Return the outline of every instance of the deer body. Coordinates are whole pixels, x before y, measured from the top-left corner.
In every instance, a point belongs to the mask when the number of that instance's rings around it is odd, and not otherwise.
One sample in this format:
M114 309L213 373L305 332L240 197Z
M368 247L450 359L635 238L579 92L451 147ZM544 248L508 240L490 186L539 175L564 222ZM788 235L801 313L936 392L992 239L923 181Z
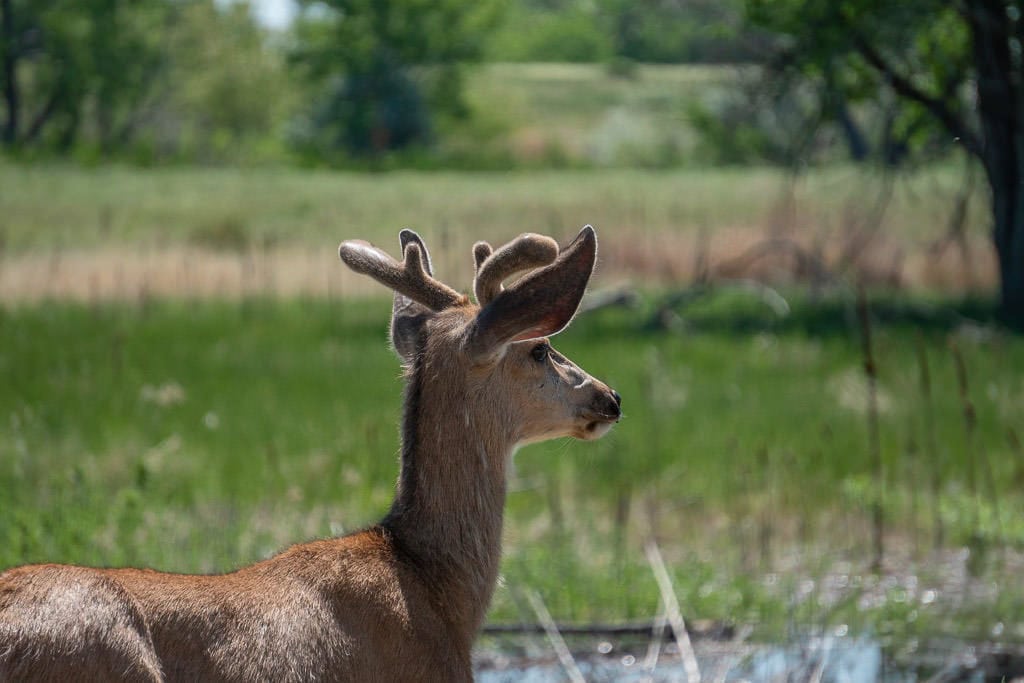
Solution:
M518 444L563 435L597 439L620 417L618 395L548 347L546 336L563 329L575 312L593 264L596 242L588 227L562 255L541 237L526 235L495 253L483 242L476 247L478 306L433 279L425 246L416 234L403 231L404 264L363 243L342 243L343 260L396 290L390 337L406 368L407 381L402 426L401 469L393 507L379 524L347 536L296 545L274 557L225 575L193 576L134 569L98 569L61 565L22 566L0 574L0 680L282 681L471 681L470 651L498 578L507 462ZM511 273L547 264L504 291L499 283Z

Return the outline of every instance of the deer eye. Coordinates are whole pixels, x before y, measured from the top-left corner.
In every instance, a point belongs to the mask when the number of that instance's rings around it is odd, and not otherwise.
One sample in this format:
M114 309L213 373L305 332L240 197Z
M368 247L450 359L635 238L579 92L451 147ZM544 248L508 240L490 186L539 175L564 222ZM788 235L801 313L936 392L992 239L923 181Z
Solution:
M530 352L533 359L538 362L543 362L548 357L548 353L550 348L548 344L544 343L540 343L533 347Z

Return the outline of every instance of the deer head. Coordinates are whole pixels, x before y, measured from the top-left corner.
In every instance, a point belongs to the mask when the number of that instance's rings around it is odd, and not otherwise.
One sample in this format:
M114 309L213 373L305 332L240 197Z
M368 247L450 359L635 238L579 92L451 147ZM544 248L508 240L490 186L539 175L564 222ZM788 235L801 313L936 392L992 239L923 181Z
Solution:
M597 245L594 229L587 225L564 250L548 237L526 233L496 251L483 241L474 245L476 304L433 277L430 257L422 238L408 229L399 233L404 259L400 264L385 252L363 241L344 241L338 249L342 260L353 270L370 276L395 291L390 340L408 372L420 372L438 409L463 412L443 420L454 429L467 425L515 445L562 436L590 439L602 437L621 416L619 395L552 348L547 338L563 330L575 315L595 264ZM528 272L506 289L501 283L523 270Z

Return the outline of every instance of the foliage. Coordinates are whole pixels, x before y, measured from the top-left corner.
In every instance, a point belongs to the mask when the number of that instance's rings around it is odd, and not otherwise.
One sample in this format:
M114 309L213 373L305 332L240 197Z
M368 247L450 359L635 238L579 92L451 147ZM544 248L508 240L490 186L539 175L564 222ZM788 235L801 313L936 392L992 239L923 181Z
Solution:
M176 12L166 39L166 71L159 110L154 113L151 135L157 155L202 162L223 161L242 162L280 156L283 121L292 110L300 93L290 82L280 49L270 41L265 31L254 22L247 3L232 3L222 7L220 2L184 2Z
M600 62L611 58L614 52L613 40L600 21L591 5L577 4L554 8L541 6L533 8L526 2L511 4L502 26L487 50L489 58L495 61L512 62Z
M331 151L346 150L356 156L375 156L385 152L427 142L431 135L430 115L420 89L407 71L381 59L364 72L355 72L331 80L307 120L295 124L292 131L295 145L308 158L319 158Z
M488 53L491 59L502 61L553 61L588 62L623 59L647 63L736 63L752 61L757 53L757 36L744 31L738 0L719 1L677 2L662 0L600 0L593 2L578 0L522 0L511 4L507 17Z
M462 91L461 66L482 57L484 41L497 20L500 6L496 1L452 0L428 3L411 0L331 0L315 4L316 11L308 10L298 24L292 57L300 72L320 89L322 99L298 136L300 145L327 155L345 151L358 155L380 155L388 151L427 141L430 129L428 112L460 117L467 113Z
M734 64L754 61L758 53L757 35L744 30L741 20L741 4L735 0L701 0L686 2L678 2L667 0L602 0L597 4L609 27L617 56L643 62L666 63L723 63Z
M735 3L693 3L551 0L421 3L411 1L308 3L294 27L277 35L257 25L246 0L223 2L215 0L83 0L2 0L0 124L6 149L28 155L76 156L84 161L118 158L149 164L170 161L227 162L292 161L285 146L294 143L302 159L342 161L345 156L373 156L374 150L429 144L429 151L406 154L396 164L472 164L489 168L516 164L515 154L496 146L503 120L492 112L517 103L483 103L482 135L461 135L481 103L467 95L470 77L464 65L481 59L607 62L620 80L641 78L636 62L745 60L737 46L749 43L749 36L738 36ZM664 163L678 156L675 143L653 145L668 152L649 162L641 149L613 155L618 163ZM572 144L547 148L533 164L577 165Z
M154 37L161 35L169 15L167 4L159 0L141 0L131 3L115 0L4 0L0 7L0 22L2 26L0 85L3 91L3 143L12 148L39 146L69 151L86 131L104 153L130 139L139 124L140 110L153 92L154 80L162 65L162 53Z
M794 89L782 95L765 90L758 73L737 78L732 87L719 97L691 102L687 112L689 122L698 134L696 153L701 160L716 164L750 164L767 163L791 167L799 163L805 163L814 158L815 138L817 132L814 98L805 91Z
M818 120L846 128L861 127L873 116L872 129L878 131L876 139L850 143L850 154L858 159L866 153L855 149L859 144L877 150L876 156L884 161L896 161L905 154L947 148L948 133L921 103L909 98L891 98L889 75L873 66L863 48L873 53L875 46L884 46L887 56L913 77L916 86L946 100L958 116L967 116L971 106L964 82L969 72L969 44L965 27L951 4L933 0L897 3L849 2L845 3L813 2L766 3L759 0L747 0L748 21L777 35L776 45L765 66L777 91L790 92L801 89L815 92ZM859 118L850 113L851 107L859 107Z
M4 32L11 37L3 42L4 139L5 146L26 153L78 154L90 159L126 155L143 162L182 157L200 161L223 160L229 148L237 160L245 160L244 143L274 125L281 105L290 99L281 64L273 55L244 2L221 7L213 0L196 0L180 4L163 0L93 0L69 2L65 0L4 0Z

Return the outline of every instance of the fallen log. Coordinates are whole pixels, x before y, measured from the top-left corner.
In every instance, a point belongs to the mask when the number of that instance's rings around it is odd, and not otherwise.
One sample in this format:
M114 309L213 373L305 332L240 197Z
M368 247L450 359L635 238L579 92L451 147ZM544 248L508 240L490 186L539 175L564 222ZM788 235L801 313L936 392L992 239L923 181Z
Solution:
M652 638L657 637L659 630L655 622L642 621L611 624L556 624L558 631L563 635L599 636L608 637L635 637ZM699 620L695 622L687 622L690 639L711 640L732 640L736 633L735 626L731 623L709 620ZM508 623L506 624L486 624L483 628L484 635L510 635L543 634L547 631L541 623ZM671 637L671 626L665 626L661 631L662 637Z

